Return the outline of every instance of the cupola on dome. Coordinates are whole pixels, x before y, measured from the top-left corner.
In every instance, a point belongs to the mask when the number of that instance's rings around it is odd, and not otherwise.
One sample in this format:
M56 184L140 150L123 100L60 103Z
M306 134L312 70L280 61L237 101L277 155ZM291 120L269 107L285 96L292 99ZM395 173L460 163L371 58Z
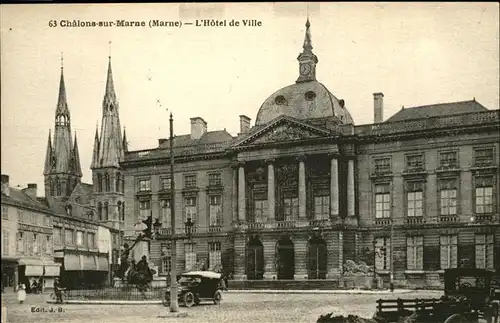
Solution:
M298 57L299 65L299 77L296 81L296 83L280 89L267 98L261 106L257 114L255 125L264 125L281 115L285 115L299 119L313 119L320 118L337 117L340 122L348 124L353 122L352 118L346 108L344 101L338 99L321 83L316 80L316 65L318 62L318 58L312 51L312 46L309 20L307 20L303 50Z

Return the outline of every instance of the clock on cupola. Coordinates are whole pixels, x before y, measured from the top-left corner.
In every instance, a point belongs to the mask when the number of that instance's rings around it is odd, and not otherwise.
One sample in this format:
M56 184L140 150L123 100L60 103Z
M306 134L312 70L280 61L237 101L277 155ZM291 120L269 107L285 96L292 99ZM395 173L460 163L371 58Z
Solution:
M309 19L307 19L305 36L302 53L300 53L297 59L299 62L299 77L296 82L298 83L300 82L315 81L316 79L315 73L316 69L316 64L318 63L318 59L316 55L312 51L313 47L311 41L310 24Z

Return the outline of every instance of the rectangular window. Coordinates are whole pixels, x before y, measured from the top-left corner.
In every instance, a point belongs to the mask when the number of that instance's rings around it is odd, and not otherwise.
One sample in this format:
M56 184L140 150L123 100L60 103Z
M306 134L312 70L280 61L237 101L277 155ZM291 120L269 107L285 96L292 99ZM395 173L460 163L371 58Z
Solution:
M375 218L390 218L390 213L391 209L390 202L391 197L390 196L390 184L380 184L375 186Z
M218 272L222 269L222 267L221 243L219 242L210 242L209 245L209 270Z
M74 231L70 229L66 229L65 232L65 244L70 245L74 243Z
M440 235L440 269L457 268L458 248L457 249L458 241L458 235Z
M475 166L479 167L484 166L490 166L494 164L494 153L493 148L481 148L479 149L475 149Z
M406 191L407 199L407 217L419 217L423 216L423 182L407 182L407 193Z
M46 235L45 237L46 243L46 254L48 255L52 255L53 251L53 240L51 236L50 235Z
M160 269L162 273L169 273L171 270L171 248L170 244L162 244L161 247L161 267Z
M493 212L493 177L477 177L475 180L475 213L480 214L489 213Z
M221 196L219 195L212 195L210 196L209 197L209 225L212 226L218 226L222 225L222 215Z
M163 228L171 228L171 200L169 199L163 199L160 201L161 211L160 209L161 215L160 219Z
M9 231L5 229L2 229L2 256L8 256L9 254Z
M407 270L423 270L423 236L413 236L411 237L407 237Z
M438 185L439 189L440 213L442 215L457 215L457 183L458 183L457 179L440 179Z
M146 191L151 191L150 179L141 179L143 180L139 180L139 191L143 192Z
M87 243L89 248L94 248L95 246L95 235L96 234L88 232L87 237L88 243Z
M456 151L452 151L450 152L440 152L439 155L439 162L440 168L448 169L453 168L457 168L458 166L457 152Z
M317 220L325 220L329 219L330 211L330 196L315 196L314 199L314 218Z
M374 164L375 168L374 170L375 174L386 174L391 173L391 159L388 157L384 157L386 158L377 158L374 160Z
M184 221L185 223L189 217L193 222L196 221L197 213L197 198L195 197L186 197L184 201Z
M2 206L2 220L7 220L9 219L8 214L8 206Z
M25 252L25 244L24 239L25 241L25 236L23 232L18 232L17 235L17 239L16 244L17 242L16 249L17 253L22 254L26 253Z
M268 209L268 201L266 200L255 200L254 203L254 218L249 220L249 222L258 223L263 223L267 217Z
M298 218L298 213L299 207L298 202L298 198L285 198L283 199L284 213L284 221L290 221Z
M209 177L209 186L217 186L221 185L221 174L219 173L212 173L208 175Z
M475 260L476 268L489 269L494 269L494 234L475 234Z
M171 190L171 178L161 178L160 181L160 190Z
M78 246L82 246L83 244L83 232L79 231L77 231L76 236L76 243Z
M151 215L151 202L148 200L144 201L139 201L139 213L140 219L145 219Z
M410 155L406 156L406 168L408 171L412 171L423 170L424 168L424 159L422 154L417 154L419 155Z
M54 243L58 245L62 244L62 229L59 227L54 227L53 229Z
M18 222L22 223L26 223L26 221L24 217L24 213L21 209L17 209L18 218Z
M195 249L195 245L191 243L187 243L189 244L185 244L185 269L189 271L195 269L196 264L197 260Z
M31 254L32 252L32 244L31 246L32 238L32 233L30 232L24 232L23 237L23 250L24 254Z
M40 249L40 235L36 233L33 233L33 238L32 242L33 246L33 254L35 255L39 255Z
M375 239L376 243L375 244L375 260L376 258L375 264L376 270L390 270L390 238L388 237L381 237Z
M186 175L184 178L184 188L194 188L197 186L196 175Z

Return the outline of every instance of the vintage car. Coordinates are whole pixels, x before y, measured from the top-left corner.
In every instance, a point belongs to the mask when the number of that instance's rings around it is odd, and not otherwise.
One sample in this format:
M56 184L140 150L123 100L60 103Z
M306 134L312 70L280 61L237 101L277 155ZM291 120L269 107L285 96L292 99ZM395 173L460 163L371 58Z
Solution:
M498 285L497 278L499 273L490 270L474 268L453 268L444 270L444 290L443 296L438 299L390 299L378 300L376 317L384 318L387 322L395 322L414 313L419 314L417 322L434 322L438 323L459 321L463 318L469 322L478 322L478 320L484 320L489 323L494 322L498 322L498 306L499 302Z
M192 271L181 274L178 280L177 287L178 299L179 305L190 307L203 301L213 301L216 305L220 304L222 297L222 291L225 287L221 274L209 271ZM167 288L164 296L163 303L164 306L170 306L170 288Z

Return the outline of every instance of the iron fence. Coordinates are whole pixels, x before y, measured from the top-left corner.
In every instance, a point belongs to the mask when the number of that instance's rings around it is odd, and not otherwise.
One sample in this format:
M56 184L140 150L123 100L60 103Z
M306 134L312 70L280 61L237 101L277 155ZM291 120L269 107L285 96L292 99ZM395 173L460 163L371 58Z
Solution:
M69 300L146 300L159 300L163 298L166 288L164 287L152 287L143 292L134 287L126 287L113 287L97 289L83 289L67 290L65 293L65 298Z

